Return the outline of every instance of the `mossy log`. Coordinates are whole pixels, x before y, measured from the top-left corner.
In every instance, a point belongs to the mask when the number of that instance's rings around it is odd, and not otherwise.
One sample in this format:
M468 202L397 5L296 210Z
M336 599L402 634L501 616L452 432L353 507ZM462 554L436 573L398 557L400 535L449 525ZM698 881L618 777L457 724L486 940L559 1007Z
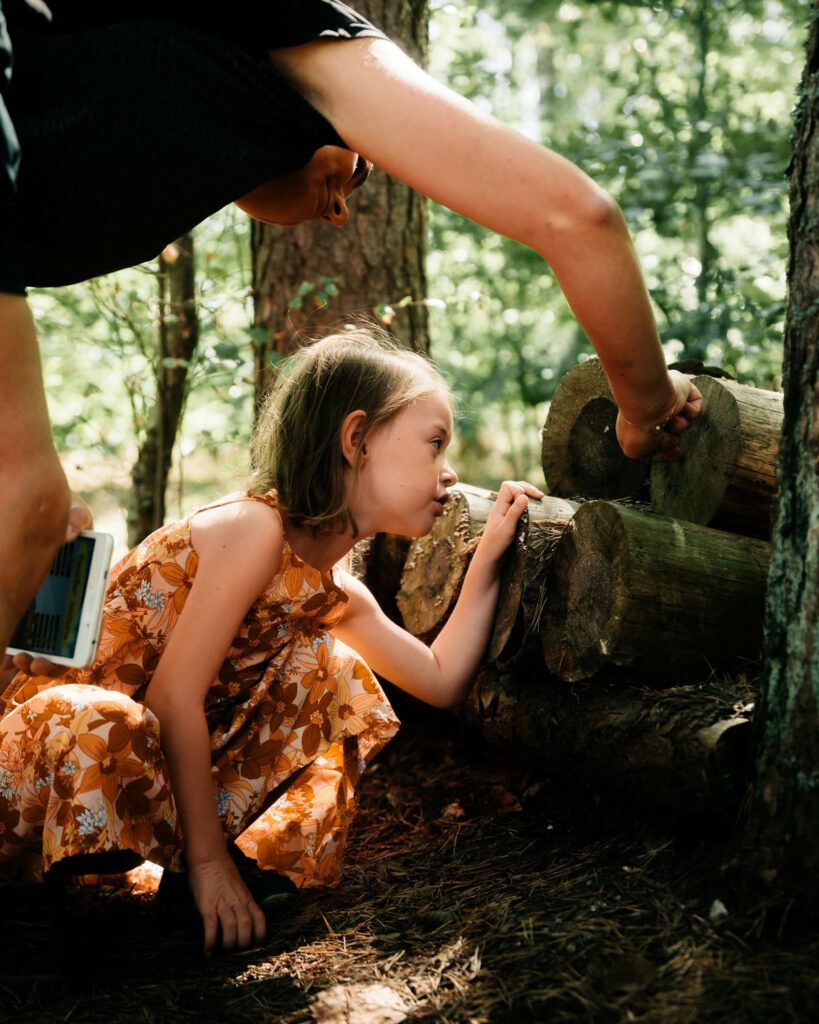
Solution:
M541 660L539 649L529 646L525 653L506 665L488 664L482 668L462 714L488 741L531 763L539 772L561 778L601 795L609 794L664 807L679 813L734 815L747 786L749 775L749 742L753 689L742 676L737 681L662 689L642 685L621 670L586 683L569 685L551 676Z
M700 524L723 528L757 537L770 537L770 515L775 483L775 462L779 447L783 416L783 398L780 393L698 375L693 381L704 395L702 412L681 437L681 449L685 457L681 463L671 463L661 459L654 460L650 475L650 502L658 513Z
M617 442L615 429L618 410L602 365L598 358L591 358L573 368L564 375L554 394L542 433L542 466L549 494L565 497L582 496L598 498L640 498L647 481L650 463L626 458Z
M549 595L542 619L541 634L545 659L550 670L566 682L588 679L607 665L627 666L651 680L653 685L697 682L707 677L714 666L735 667L758 659L761 647L764 597L771 546L765 542L631 509L615 503L595 501L581 505L562 535L550 564Z
M429 643L443 625L457 598L467 567L497 496L496 492L460 484L451 490L449 500L429 535L412 541L407 552L396 602L405 628ZM576 507L574 503L548 496L541 501L531 500L504 568L499 604L490 647L498 654L505 645L514 627L523 591L522 567L526 560L527 537L532 523L561 530L570 519Z

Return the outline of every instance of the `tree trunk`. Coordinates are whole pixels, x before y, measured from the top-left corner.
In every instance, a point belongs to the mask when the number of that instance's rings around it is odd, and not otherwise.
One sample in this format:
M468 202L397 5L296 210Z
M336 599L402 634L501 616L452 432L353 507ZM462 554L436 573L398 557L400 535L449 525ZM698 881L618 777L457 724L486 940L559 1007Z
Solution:
M375 168L365 185L350 198L350 218L342 230L317 220L291 229L253 222L251 235L256 327L267 332L267 340L256 341L256 401L270 384L272 368L279 356L291 352L298 336L321 336L342 320L369 314L382 305L381 317L402 345L421 351L429 351L428 315L426 305L426 199ZM355 8L388 34L421 64L426 61L428 0L359 0ZM299 298L299 289L314 286Z
M507 665L488 664L482 668L462 714L491 742L532 763L541 773L549 773L602 794L613 794L686 813L734 815L749 778L748 744L750 727L747 717L754 695L746 680L658 690L641 686L626 674L607 675L588 684L567 685L548 674L537 647L527 646L523 654Z
M497 496L495 492L460 484L451 491L443 513L429 534L412 542L407 552L397 597L397 605L405 628L429 643L441 629L457 599L470 560ZM508 554L504 568L495 626L490 642L490 658L498 657L507 643L516 622L524 588L524 574L529 544L527 538L538 531L552 529L558 533L564 528L576 508L576 504L547 496L541 501L530 500L528 511L522 518L516 542Z
M753 536L770 538L770 511L774 494L776 456L779 448L782 423L782 394L754 388L729 381L699 375L693 380L704 396L702 412L682 436L681 446L685 459L677 464L656 458L651 470L650 485L651 502L656 512L704 525L709 524Z
M156 399L152 414L152 419L132 470L132 493L127 517L129 546L135 546L165 522L165 494L173 449L184 407L188 367L198 345L199 327L195 295L195 269L193 235L189 231L165 248L159 258L159 277L160 305L156 378Z
M819 246L815 228L819 217L819 24L815 5L796 120L790 187L789 263L788 272L789 295L785 334L784 391L784 427L778 464L772 559L766 614L767 673L762 686L755 789L745 829L746 859L758 875L800 899L801 905L815 909L819 883L819 623L819 434Z
M629 459L623 453L616 439L615 425L618 412L608 381L599 359L593 358L572 368L562 378L551 402L542 437L542 465L549 493L564 497L582 496L601 498L638 498L642 493L649 469L649 462Z
M588 679L608 664L631 667L657 687L706 678L715 666L736 667L760 657L765 583L769 562L769 545L763 542L640 512L612 503L596 501L581 505L559 541L552 563L542 630L544 656L551 671L566 681Z

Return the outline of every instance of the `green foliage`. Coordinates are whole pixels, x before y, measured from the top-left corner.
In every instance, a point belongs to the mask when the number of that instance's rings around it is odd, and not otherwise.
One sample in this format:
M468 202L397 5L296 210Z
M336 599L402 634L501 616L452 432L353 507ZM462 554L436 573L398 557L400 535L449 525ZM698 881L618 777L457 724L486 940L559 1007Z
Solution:
M160 362L155 331L159 307L156 263L64 288L32 291L30 300L37 323L53 427L59 450L73 453L73 462L92 464L114 460L129 467L144 436L155 395L156 368ZM197 232L197 283L201 338L198 352L190 368L190 388L178 457L206 452L215 457L228 454L238 442L245 448L252 420L253 354L262 334L251 327L252 303L246 217L231 207L208 220ZM176 359L165 360L163 365L176 365Z
M579 164L617 198L635 236L669 360L700 355L761 386L778 387L780 379L786 240L785 171L789 157L789 118L803 61L802 47L809 10L806 0L683 0L677 2L528 0L467 0L432 5L431 72L496 115ZM539 431L549 399L564 372L591 352L548 267L536 254L431 204L429 277L433 353L450 380L459 402L459 447L453 456L463 479L491 485L504 475L539 477ZM147 266L84 284L32 294L55 433L62 450L128 466L140 441L154 396L156 295L155 267ZM231 206L197 230L198 286L202 336L177 455L192 463L205 451L241 476L251 420L253 362L268 333L253 327L247 219ZM326 302L339 290L335 278L323 276L301 285L290 306ZM377 313L386 323L396 314L386 295Z
M786 170L790 148L789 119L801 66L808 6L804 0L680 0L676 3L609 2L575 3L552 0L497 0L493 3L439 4L433 9L431 71L503 119L577 163L617 198L630 224L654 303L668 360L698 357L720 364L746 382L770 388L780 386L786 244ZM591 353L548 269L537 256L433 206L431 213L430 283L434 295L445 301L447 313L432 320L434 355L445 364L466 411L459 425L471 480L478 482L487 455L479 446L469 459L482 427L469 411L498 425L531 409L531 421L543 423L545 405L566 369ZM522 467L538 475L538 437L530 434L529 454L491 465L485 482Z

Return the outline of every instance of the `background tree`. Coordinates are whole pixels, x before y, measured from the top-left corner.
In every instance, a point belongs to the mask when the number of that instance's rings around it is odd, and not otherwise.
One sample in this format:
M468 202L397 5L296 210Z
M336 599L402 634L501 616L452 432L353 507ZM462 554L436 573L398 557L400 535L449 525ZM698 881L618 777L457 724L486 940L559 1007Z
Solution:
M132 470L132 489L127 516L129 545L134 546L165 522L165 495L173 448L182 416L187 389L188 370L200 339L196 301L194 245L193 232L188 232L165 248L160 255L157 279L159 292L155 400L149 424Z
M376 311L403 345L427 352L430 347L426 303L426 199L376 169L350 204L350 219L342 231L322 222L311 222L292 229L253 222L251 235L255 305L256 383L257 395L261 394L269 383L271 366L291 350L296 333L317 335L343 317ZM362 0L355 7L396 41L419 63L426 64L428 0Z
M755 872L779 889L815 905L819 887L819 562L819 318L819 247L816 234L819 206L819 23L815 15L811 23L801 95L797 109L790 182L789 285L784 368L785 416L778 467L775 527L767 602L767 669L758 710L757 770L754 795L746 821L746 851Z

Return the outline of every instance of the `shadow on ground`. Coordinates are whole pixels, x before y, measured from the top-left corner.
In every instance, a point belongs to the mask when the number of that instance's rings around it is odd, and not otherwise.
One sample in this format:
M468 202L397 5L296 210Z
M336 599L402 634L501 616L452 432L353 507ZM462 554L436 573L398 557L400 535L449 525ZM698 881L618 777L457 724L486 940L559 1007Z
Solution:
M819 1014L819 931L795 934L781 911L758 906L738 913L719 870L727 839L712 823L674 821L586 793L574 793L470 739L448 714L428 712L410 721L362 783L360 809L342 886L331 892L305 894L263 947L204 960L195 937L167 926L147 896L112 885L72 886L61 899L14 899L6 889L1 912L0 1020L20 1024L214 1022L272 1024L397 1024L401 1021L470 1024L600 1022L768 1024L815 1020Z

